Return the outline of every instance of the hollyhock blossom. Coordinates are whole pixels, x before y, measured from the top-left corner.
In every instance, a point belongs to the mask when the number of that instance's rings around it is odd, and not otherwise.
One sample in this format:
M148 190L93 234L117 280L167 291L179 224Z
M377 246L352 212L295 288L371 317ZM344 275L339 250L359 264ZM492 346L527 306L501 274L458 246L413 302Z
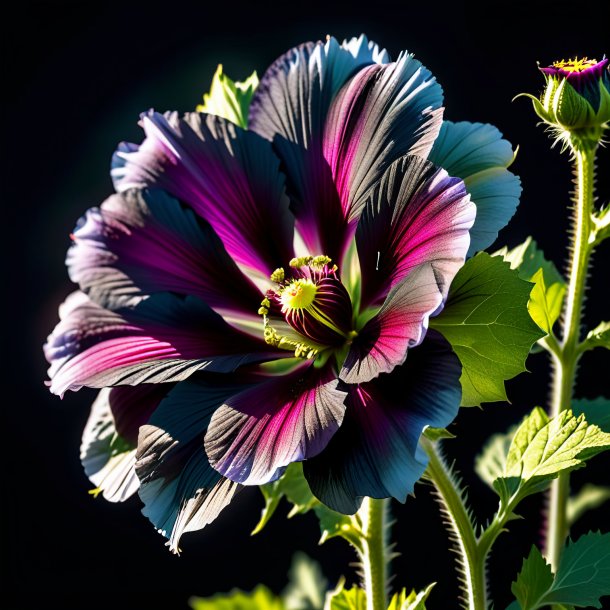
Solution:
M123 500L138 489L146 514L176 549L181 535L211 522L243 485L263 485L279 478L290 463L301 461L312 492L331 509L354 514L364 497L406 499L427 464L417 445L425 426L445 427L455 418L460 402L460 363L445 338L428 328L429 318L441 314L453 278L469 255L490 245L517 208L520 181L506 169L514 156L509 145L491 125L443 122L443 92L431 73L409 53L394 60L363 36L339 44L334 38L298 46L276 60L263 75L250 103L247 129L213 114L147 112L140 121L146 136L140 145L122 144L115 155L112 173L117 193L79 220L67 258L70 276L81 288L60 307L61 320L45 344L53 393L88 387L101 388L83 437L82 456L87 474L108 500Z

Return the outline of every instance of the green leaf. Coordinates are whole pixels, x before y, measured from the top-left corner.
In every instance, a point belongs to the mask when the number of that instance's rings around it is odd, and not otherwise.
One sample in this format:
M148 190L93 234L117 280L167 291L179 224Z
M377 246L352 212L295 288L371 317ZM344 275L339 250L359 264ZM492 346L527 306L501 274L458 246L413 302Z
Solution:
M569 542L563 551L555 577L535 546L523 564L522 569L512 587L512 591L517 598L521 610L534 610L553 604L560 604L564 606L602 608L601 597L610 595L610 534L602 534L598 532L591 532L574 542Z
M588 333L581 346L581 350L585 351L593 349L597 347L601 347L606 349L610 349L610 322L604 321Z
M298 552L294 555L289 574L289 584L283 592L282 597L286 610L322 610L324 603L327 586L327 581L323 575L319 564L303 553Z
M599 397L593 400L579 399L573 401L572 408L575 415L583 414L588 423L596 425L604 431L610 433L610 399L603 397Z
M289 518L297 514L304 514L320 502L312 494L303 473L302 463L292 463L281 478L274 482L260 487L265 500L265 505L258 523L252 532L252 536L259 533L265 526L273 515L283 497L287 498L293 505L289 514Z
M506 262L510 263L511 269L515 269L522 279L534 282L535 286L532 290L528 309L535 322L549 335L554 324L560 315L566 290L566 282L552 262L545 259L543 252L539 250L536 242L529 236L523 243L509 251L506 247L494 253L494 256L502 256Z
M493 489L493 484L495 480L503 475L505 467L507 454L511 444L512 439L517 428L513 427L506 433L502 433L496 434L489 438L481 453L475 458L475 470L478 475L487 485Z
M555 323L560 315L566 290L565 284L555 283L547 288L545 282L543 269L540 269L532 276L531 281L535 284L532 290L528 310L533 320L546 334L550 334Z
M567 519L570 526L576 522L584 514L588 511L599 507L610 499L610 487L604 486L600 486L588 483L582 487L580 491L575 495L568 498L567 507Z
M445 428L437 428L426 426L424 429L423 434L425 437L433 441L444 439L453 439L457 437Z
M570 471L585 465L585 461L610 447L610 434L603 432L596 426L586 422L584 415L576 417L568 409L551 420L541 408L537 407L524 420L518 429L511 443L502 475L494 481L493 486L504 503L515 502L533 493L543 490L551 479L555 478L562 472Z
M366 610L367 607L365 591L355 586L350 589L344 589L344 580L342 579L337 586L335 590L327 594L324 610Z
M521 244L510 250L505 247L493 253L492 256L502 256L506 262L510 264L511 269L517 270L521 278L525 280L531 280L534 275L539 269L543 269L543 276L546 285L551 286L557 283L565 285L565 280L559 272L553 262L546 260L542 251L538 248L536 243L531 236Z
M545 560L536 546L532 546L529 556L523 562L522 568L517 577L516 581L512 583L511 590L515 596L520 606L521 610L532 610L539 607L541 601L552 586L554 579L550 565Z
M320 523L321 538L319 543L323 544L326 540L336 537L341 537L345 539L357 548L360 548L362 533L357 526L354 518L334 511L324 505L314 497L303 474L303 468L301 463L292 463L286 470L283 476L277 481L260 487L265 499L265 505L262 511L261 517L252 534L257 534L263 529L275 512L282 498L285 497L292 505L287 518L300 514L304 514L313 509Z
M193 597L189 600L189 604L193 610L285 610L284 606L280 598L274 596L264 585L259 585L250 593L246 593L239 590L234 590L227 594L218 594L209 598L205 598Z
M594 225L595 244L599 244L610 236L610 203L603 205L598 212L594 213L592 217Z
M393 596L387 610L426 610L425 603L432 589L436 583L432 583L423 590L417 593L414 589L407 596L405 588L399 593L397 593Z
M462 406L478 406L481 402L507 401L504 382L525 371L525 361L534 343L544 335L530 317L527 306L532 285L519 277L501 258L480 253L467 261L453 280L446 306L439 316L430 320L430 326L441 332L450 343L462 364Z
M255 71L244 82L233 82L223 71L222 65L219 65L214 75L209 93L203 95L203 103L196 108L197 112L202 112L219 116L228 120L243 128L247 128L249 106L253 95L258 85L258 78Z

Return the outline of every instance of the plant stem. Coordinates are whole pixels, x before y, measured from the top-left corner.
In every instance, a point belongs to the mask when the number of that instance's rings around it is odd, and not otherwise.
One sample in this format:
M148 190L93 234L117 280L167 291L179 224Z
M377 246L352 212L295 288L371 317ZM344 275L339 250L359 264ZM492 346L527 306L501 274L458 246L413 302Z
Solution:
M387 541L387 530L390 526L387 522L388 499L375 499L366 497L357 514L362 525L363 543L360 552L363 568L364 584L367 600L367 610L386 610L388 604L387 599L387 567L389 560Z
M433 483L444 505L446 516L453 531L455 540L459 548L465 580L465 593L469 610L487 610L487 599L485 565L486 558L489 547L484 554L480 553L472 522L461 493L457 487L449 470L439 452L435 443L422 436L421 443L429 458L429 462L426 475Z
M595 159L597 146L575 150L575 169L577 184L574 215L575 222L571 254L569 281L566 298L562 337L558 350L553 353L554 374L552 394L551 415L555 416L571 406L576 375L582 319L582 313L590 256L593 248L590 242L592 223ZM553 570L556 571L559 563L561 551L568 533L566 510L569 493L569 474L562 474L552 484L548 508L546 554Z

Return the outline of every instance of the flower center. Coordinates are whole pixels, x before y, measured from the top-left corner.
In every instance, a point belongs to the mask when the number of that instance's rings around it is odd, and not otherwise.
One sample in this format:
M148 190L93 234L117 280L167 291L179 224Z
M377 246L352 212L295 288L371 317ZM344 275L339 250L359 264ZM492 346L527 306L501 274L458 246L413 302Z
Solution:
M265 330L264 335L266 342L279 348L294 350L296 357L314 358L321 352L339 349L354 337L352 304L348 293L338 277L336 265L332 265L329 257L322 255L295 258L291 260L287 271L282 268L275 269L270 279L278 286L268 291L258 312L264 317Z
M590 60L586 57L580 58L575 57L575 58L567 60L563 60L557 61L553 63L553 67L561 70L565 72L581 72L585 71L598 63L596 60Z

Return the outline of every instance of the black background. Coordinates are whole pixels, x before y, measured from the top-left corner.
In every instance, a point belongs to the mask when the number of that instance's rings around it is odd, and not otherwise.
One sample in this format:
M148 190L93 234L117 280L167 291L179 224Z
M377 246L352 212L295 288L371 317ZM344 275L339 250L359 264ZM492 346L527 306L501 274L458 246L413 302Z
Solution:
M56 321L56 307L72 289L62 264L70 232L85 209L102 201L112 191L107 168L118 140L141 141L137 115L148 108L188 110L197 104L219 61L233 78L243 78L255 67L260 73L276 56L297 43L331 34L341 38L365 32L394 55L406 47L430 68L444 87L448 119L493 122L520 151L514 168L525 184L521 207L497 243L515 245L532 233L548 256L561 266L565 259L570 178L567 156L549 148L549 142L526 100L510 101L520 91L539 93L543 81L535 65L577 53L601 58L609 41L607 3L517 2L480 5L456 2L447 7L435 2L391 2L376 0L360 5L313 4L302 0L275 4L197 1L192 3L24 2L2 17L2 142L3 292L4 318L2 408L2 592L6 608L186 608L189 595L204 595L263 582L279 593L284 586L292 552L302 549L320 561L332 585L342 573L353 581L352 553L341 540L317 547L317 524L312 516L274 520L260 536L249 537L262 505L257 489L245 493L207 530L184 537L182 557L171 556L162 539L140 513L137 498L119 506L92 499L78 460L79 439L95 391L83 390L61 400L47 393L41 344ZM438 583L428 605L433 609L457 609L457 586L447 539L428 489L420 484L405 506L394 505L394 537L401 555L392 565L395 586L422 587L432 580ZM494 495L472 474L472 461L488 434L505 429L546 398L549 384L546 355L530 357L528 373L507 384L512 402L463 411L452 429L460 437L446 446L462 470L478 515L485 522L495 507ZM510 602L510 584L532 542L540 540L542 526L539 514L542 497L524 503L525 521L515 522L494 548L490 571L496 609ZM609 395L610 354L597 350L583 357L577 391L582 396ZM608 315L609 243L596 252L587 315L589 327ZM600 457L572 479L576 489L585 478L607 483L608 458ZM576 536L590 528L608 529L608 505L591 513L575 529ZM608 149L600 153L599 199L609 200Z

